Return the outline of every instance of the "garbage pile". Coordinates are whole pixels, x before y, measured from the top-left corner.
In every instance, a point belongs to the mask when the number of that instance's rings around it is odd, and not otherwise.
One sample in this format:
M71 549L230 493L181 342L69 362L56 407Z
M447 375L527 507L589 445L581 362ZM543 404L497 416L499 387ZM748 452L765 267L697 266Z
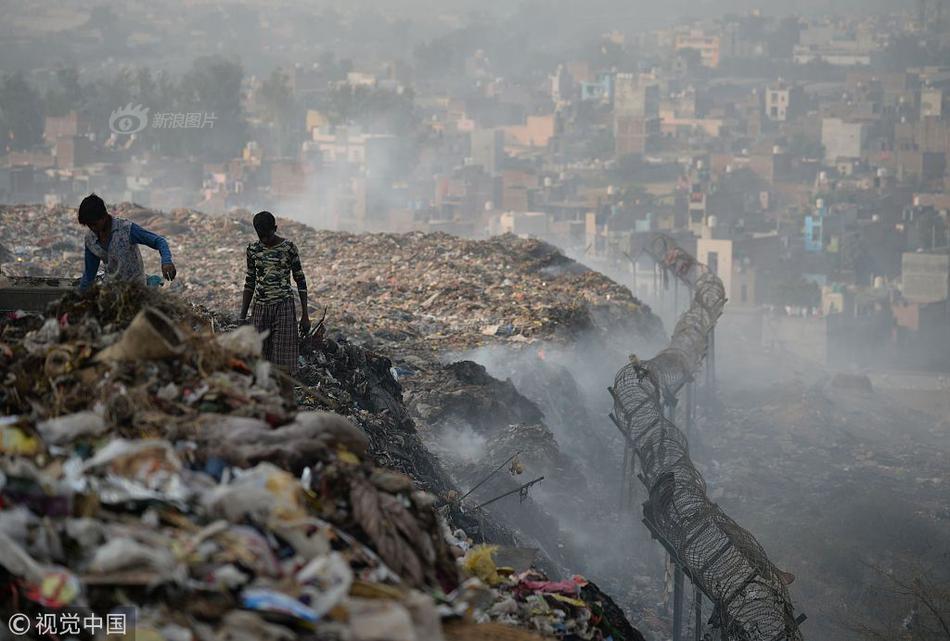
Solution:
M221 333L222 319L167 294L120 286L63 298L46 317L17 313L0 320L0 579L0 616L91 608L102 615L121 607L134 608L136 638L182 640L332 639L409 641L473 638L639 639L607 596L580 578L553 582L536 570L498 567L490 552L442 518L440 499L405 473L373 464L394 442L413 443L411 426L392 380L383 383L386 361L337 337L306 356L319 364L304 374L303 405L321 408L336 405L339 413L297 407L274 369L260 357L262 337L248 326ZM436 478L428 489L442 491L435 471L416 470L420 477Z
M281 218L278 232L297 243L309 281L312 305L329 306L328 325L346 327L351 340L402 356L459 351L490 343L519 344L545 339L568 339L582 331L606 332L623 330L647 337L662 334L661 322L629 290L571 260L546 243L507 235L483 241L466 240L445 234L354 234L316 230ZM213 216L180 208L164 214L124 202L111 210L168 238L178 269L177 287L192 301L217 310L236 310L240 303L247 244L256 240L250 215ZM7 273L80 275L83 228L76 221L74 208L0 205L0 242L11 248L20 262L3 267ZM160 274L157 254L143 251L147 273Z

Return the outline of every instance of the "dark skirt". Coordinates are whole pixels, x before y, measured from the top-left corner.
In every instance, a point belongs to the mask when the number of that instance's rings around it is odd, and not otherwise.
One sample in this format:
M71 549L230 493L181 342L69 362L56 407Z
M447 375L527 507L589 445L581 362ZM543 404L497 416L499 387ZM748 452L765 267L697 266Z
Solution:
M252 312L252 321L256 330L260 333L268 329L269 333L263 344L263 356L272 363L291 375L296 371L299 348L299 340L295 309L293 299L289 298L282 301L267 304L255 303Z

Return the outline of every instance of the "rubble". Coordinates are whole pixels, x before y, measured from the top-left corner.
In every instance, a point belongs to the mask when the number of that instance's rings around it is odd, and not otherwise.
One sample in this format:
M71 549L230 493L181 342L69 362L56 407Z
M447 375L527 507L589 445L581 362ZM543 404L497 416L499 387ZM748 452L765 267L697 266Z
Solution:
M246 327L221 335L228 321L170 295L128 286L68 296L51 308L49 318L17 314L0 320L0 425L4 457L0 461L0 589L16 598L0 607L30 612L88 606L103 614L123 605L137 608L136 635L151 639L467 639L502 622L565 639L636 639L614 605L584 580L552 581L539 571L495 568L500 580L493 586L464 572L464 553L477 543L458 529L453 534L442 513L457 527L458 505L442 503L454 487L422 444L403 404L390 360L353 345L341 336L310 346L296 399L281 395L281 386ZM132 361L121 357L137 331L154 332L167 349L140 353Z

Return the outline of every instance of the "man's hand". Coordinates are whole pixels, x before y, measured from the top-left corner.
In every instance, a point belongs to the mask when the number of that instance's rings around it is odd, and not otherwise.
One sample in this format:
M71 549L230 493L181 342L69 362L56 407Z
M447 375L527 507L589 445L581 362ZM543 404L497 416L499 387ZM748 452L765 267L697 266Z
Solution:
M171 263L162 265L162 273L165 279L169 281L173 281L175 279L177 272L175 265Z
M308 315L304 314L301 318L299 324L299 331L301 336L305 335L310 331L311 323Z

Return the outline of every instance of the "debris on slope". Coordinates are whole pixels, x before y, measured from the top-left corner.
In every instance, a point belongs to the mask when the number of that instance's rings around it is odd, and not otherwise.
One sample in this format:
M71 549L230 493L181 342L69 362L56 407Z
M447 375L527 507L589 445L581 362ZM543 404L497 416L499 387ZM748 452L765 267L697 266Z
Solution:
M121 288L95 289L59 302L48 318L18 314L0 320L0 425L4 457L0 461L0 590L16 597L0 607L7 617L16 609L30 614L88 606L102 615L124 605L137 607L136 632L150 638L201 639L448 639L496 620L564 638L603 639L618 627L603 611L603 595L584 592L585 580L551 581L535 570L483 572L466 563L463 554L479 548L459 531L451 535L438 511L438 499L401 472L372 464L390 445L374 438L414 440L394 380L385 377L387 360L336 339L311 356L304 405L336 404L338 413L297 410L293 399L281 396L276 373L260 356L261 338L249 327L212 335L217 318L167 295ZM440 479L433 471L415 470L423 477ZM415 460L411 443L404 458Z
M622 329L648 338L663 333L660 321L626 288L568 258L546 243L507 235L482 241L471 241L443 234L354 234L316 230L283 218L279 222L281 233L297 244L309 279L312 304L329 307L328 325L346 327L350 339L405 358L417 353L427 356L494 343L514 344L544 340L567 340L586 330L605 333ZM114 212L169 238L179 275L174 287L181 288L191 301L219 310L235 309L240 302L246 245L256 239L250 217L211 216L183 208L164 213L126 203L112 207ZM76 277L81 270L82 227L76 223L74 209L63 207L46 208L22 205L0 207L0 241L11 246L23 260L7 267L10 273L42 272ZM143 252L149 273L160 273L155 252Z

